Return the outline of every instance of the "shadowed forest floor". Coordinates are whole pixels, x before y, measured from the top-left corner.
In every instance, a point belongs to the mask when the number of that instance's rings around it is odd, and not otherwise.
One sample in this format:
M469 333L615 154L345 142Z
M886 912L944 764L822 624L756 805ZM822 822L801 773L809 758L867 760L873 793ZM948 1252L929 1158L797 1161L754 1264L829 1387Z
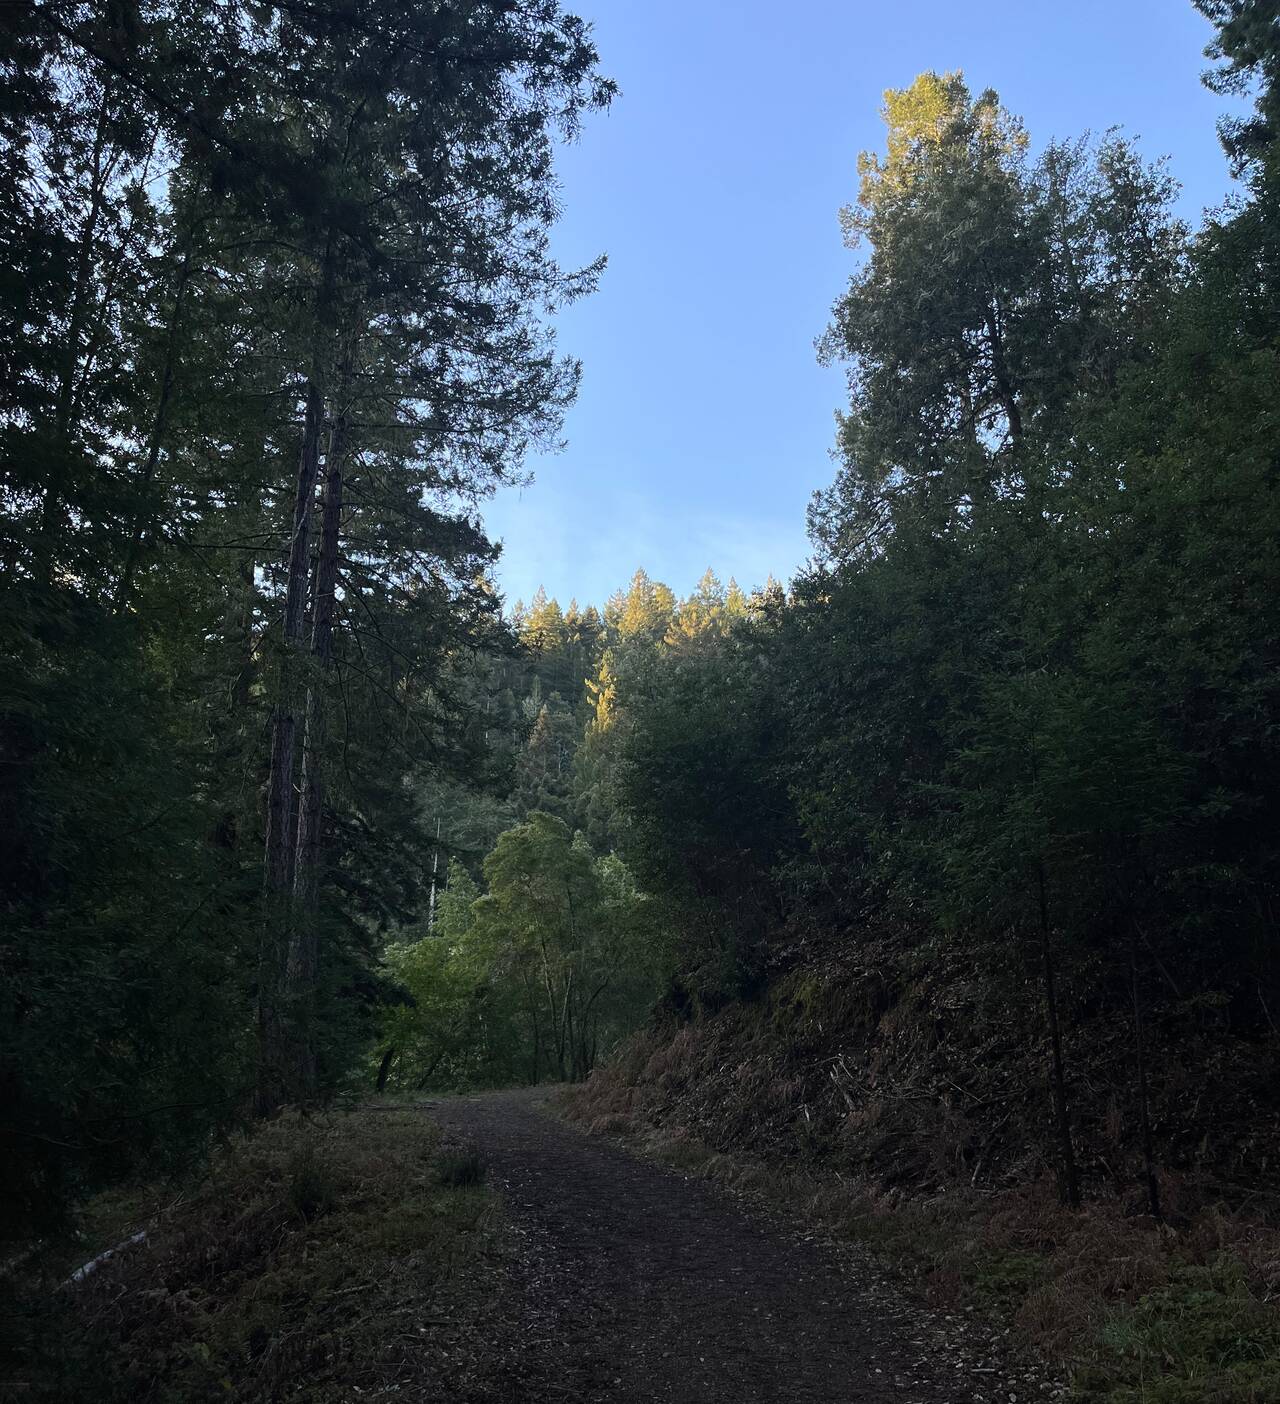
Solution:
M558 1317L555 1350L562 1358L556 1393L585 1401L822 1401L826 1404L936 1404L1050 1397L1056 1390L1035 1368L1004 1357L990 1332L967 1319L945 1317L912 1304L861 1254L768 1220L705 1184L636 1158L558 1121L545 1105L546 1091L514 1091L428 1103L432 1115L477 1147L505 1201L512 1229L524 1239L524 1268L540 1286L542 1302Z
M861 1248L835 1242L681 1171L655 1164L560 1120L546 1088L404 1103L385 1102L311 1116L292 1113L227 1143L195 1178L127 1187L86 1204L65 1240L33 1245L0 1272L0 1398L91 1404L336 1404L356 1398L435 1404L784 1404L1023 1404L1063 1393L975 1315L928 1310L887 1280ZM74 1270L114 1246L87 1275Z
M229 1140L192 1176L124 1186L83 1204L64 1234L0 1258L0 1398L75 1404L332 1404L356 1399L451 1404L1025 1404L1067 1396L1112 1404L1276 1404L1274 1312L1246 1283L1273 1241L1219 1235L1215 1250L1194 1223L1163 1237L1100 1210L1082 1211L1078 1233L1047 1254L995 1255L973 1223L886 1199L872 1227L827 1214L807 1177L743 1163L733 1176L673 1124L662 1134L614 1140L616 1116L585 1132L564 1117L583 1114L582 1098L546 1088L372 1103L305 1116L295 1112ZM1088 1288L1098 1263L1131 1282L1127 1297ZM975 1290L941 1290L967 1262ZM1043 1330L1050 1305L1067 1333L1057 1344ZM1083 1298L1089 1323L1071 1322L1072 1294Z

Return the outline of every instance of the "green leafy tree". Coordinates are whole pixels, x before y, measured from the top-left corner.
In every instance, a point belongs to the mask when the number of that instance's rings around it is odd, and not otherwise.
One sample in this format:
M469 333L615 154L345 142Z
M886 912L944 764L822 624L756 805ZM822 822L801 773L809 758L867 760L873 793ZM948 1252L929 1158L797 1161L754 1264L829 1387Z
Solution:
M527 822L503 835L484 865L489 892L474 907L476 927L507 950L509 961L529 974L529 989L537 988L540 1008L530 1010L539 1064L543 1058L561 1079L585 1078L610 1034L616 1035L620 991L629 983L634 997L637 982L629 973L652 964L637 933L642 900L614 859L599 863L584 842L552 815L534 813Z

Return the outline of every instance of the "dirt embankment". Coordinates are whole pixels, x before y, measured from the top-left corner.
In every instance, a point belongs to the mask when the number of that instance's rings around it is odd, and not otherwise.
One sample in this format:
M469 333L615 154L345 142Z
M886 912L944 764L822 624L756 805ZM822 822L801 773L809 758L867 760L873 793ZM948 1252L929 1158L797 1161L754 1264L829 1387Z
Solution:
M1127 1404L1258 1404L1280 1400L1280 1241L1273 1167L1280 1161L1274 1049L1225 1034L1213 1012L1161 1006L1148 1026L1155 1145L1167 1223L1156 1224L1145 1211L1129 1029L1115 1010L1072 1009L1067 1051L1074 1131L1086 1189L1085 1207L1069 1212L1056 1201L1045 1042L1038 1034L1035 982L995 1006L961 962L909 963L891 951L864 947L859 954L809 959L776 979L763 998L648 1030L568 1098L567 1113L580 1124L703 1177L790 1207L806 1223L868 1246L944 1311L989 1314L1074 1381L1082 1397Z
M1057 1150L1050 1109L1049 1052L1041 992L1034 969L995 986L956 950L907 951L887 940L801 952L758 1000L735 1002L693 1021L670 1021L638 1037L597 1077L582 1103L584 1114L634 1116L646 1124L684 1126L717 1150L826 1166L888 1187L933 1194L964 1185L987 1190L1020 1189L1054 1173ZM1222 1009L1151 992L1144 1014L1151 1125L1165 1207L1173 1221L1209 1203L1280 1211L1280 1040L1233 1036ZM1059 976L1068 1088L1076 1155L1088 1198L1137 1214L1146 1207L1132 1026L1124 990L1108 1001L1084 999L1088 979Z

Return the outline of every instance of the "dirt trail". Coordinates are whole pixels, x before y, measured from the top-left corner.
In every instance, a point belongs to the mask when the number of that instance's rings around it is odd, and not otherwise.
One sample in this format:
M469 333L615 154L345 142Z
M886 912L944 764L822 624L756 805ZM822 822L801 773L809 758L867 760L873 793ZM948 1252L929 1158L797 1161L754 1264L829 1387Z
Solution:
M638 1159L563 1123L542 1107L545 1094L521 1091L432 1102L430 1113L477 1145L506 1201L515 1232L525 1238L526 1296L542 1319L529 1345L529 1380L554 1380L552 1398L649 1404L953 1404L1046 1398L1048 1384L992 1356L992 1343L971 1325L940 1317L908 1301L858 1255L771 1223L705 1184Z

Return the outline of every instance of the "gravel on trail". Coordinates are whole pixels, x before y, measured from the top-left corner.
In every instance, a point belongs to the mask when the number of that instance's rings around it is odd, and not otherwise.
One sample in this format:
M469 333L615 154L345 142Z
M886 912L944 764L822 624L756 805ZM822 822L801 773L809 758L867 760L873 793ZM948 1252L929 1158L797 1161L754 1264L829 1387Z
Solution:
M545 1088L435 1100L424 1104L434 1118L477 1149L505 1200L518 1282L514 1302L524 1314L519 1385L512 1404L556 1399L621 1404L963 1404L1024 1404L1060 1397L1066 1392L1034 1363L1020 1358L1000 1331L967 1315L947 1316L914 1302L859 1250L757 1210L718 1188L637 1157L615 1144L570 1127L547 1108Z

